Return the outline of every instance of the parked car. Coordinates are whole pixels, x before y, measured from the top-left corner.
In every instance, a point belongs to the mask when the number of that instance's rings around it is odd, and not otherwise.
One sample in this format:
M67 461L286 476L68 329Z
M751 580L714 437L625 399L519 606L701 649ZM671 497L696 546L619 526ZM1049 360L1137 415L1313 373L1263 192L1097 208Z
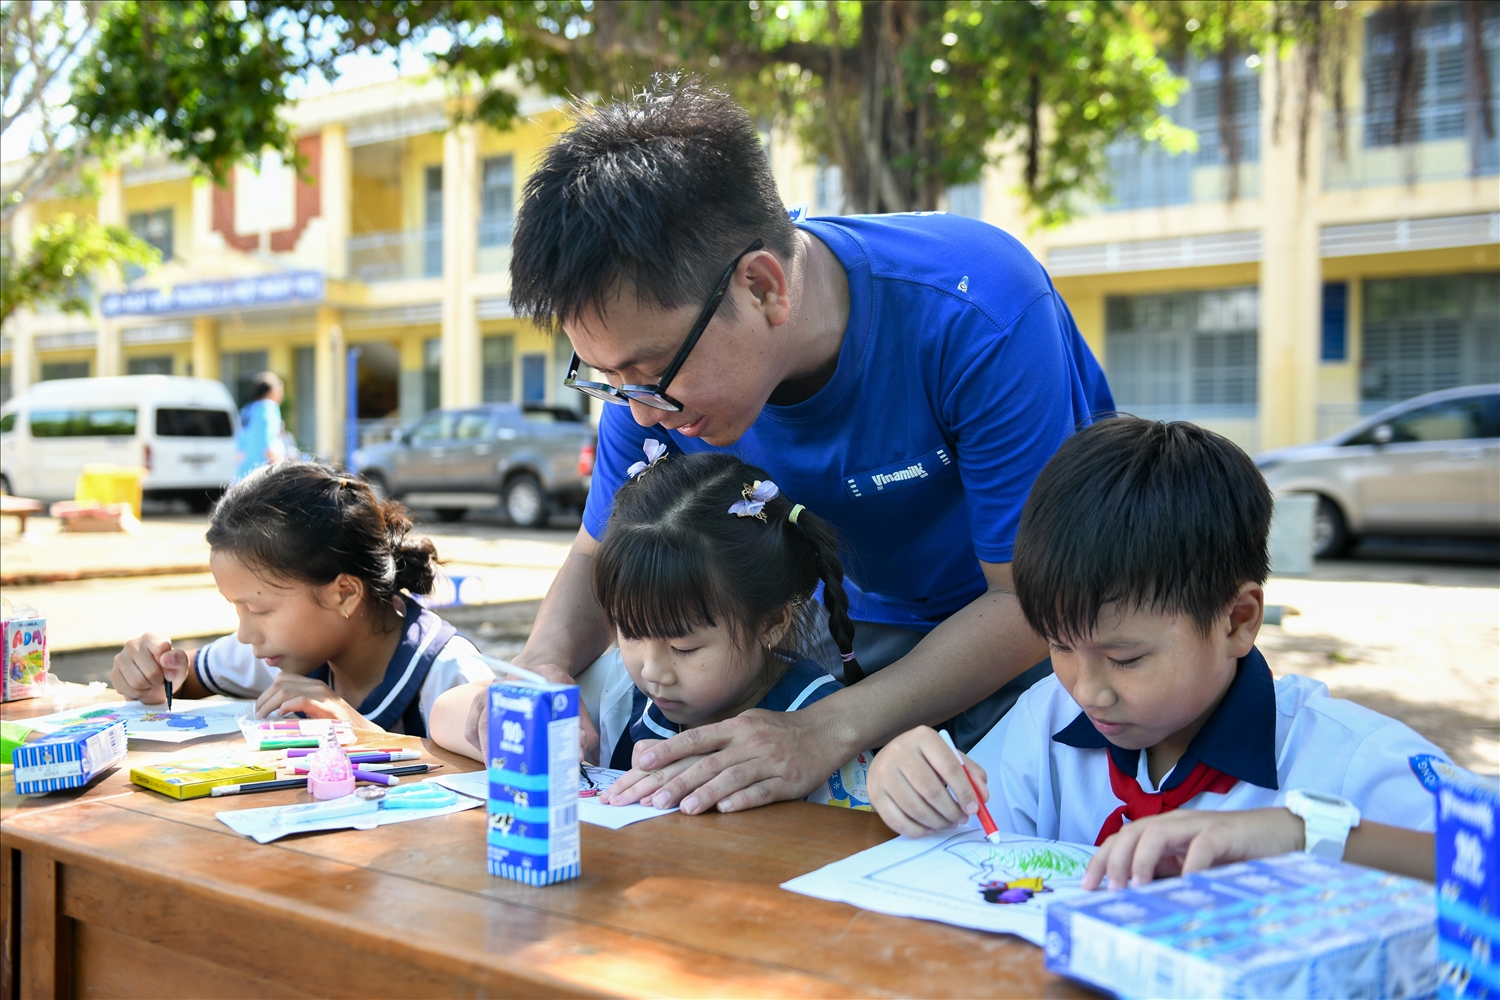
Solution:
M487 404L470 408L435 410L398 432L391 441L358 449L352 455L354 469L380 493L400 499L408 505L435 508L442 520L459 520L469 509L503 507L514 524L530 527L543 526L554 509L581 508L588 494L594 459L596 434L576 411L558 407Z
M1266 452L1255 459L1275 493L1309 492L1317 494L1316 554L1321 557L1340 555L1359 535L1500 536L1500 385L1476 385L1426 394L1392 406L1324 441Z
M217 380L161 375L140 375L43 381L34 385L0 409L0 485L5 492L48 501L72 498L83 465L99 463L144 467L143 496L149 499L185 499L195 511L205 511L230 483L236 464L237 409L228 388Z

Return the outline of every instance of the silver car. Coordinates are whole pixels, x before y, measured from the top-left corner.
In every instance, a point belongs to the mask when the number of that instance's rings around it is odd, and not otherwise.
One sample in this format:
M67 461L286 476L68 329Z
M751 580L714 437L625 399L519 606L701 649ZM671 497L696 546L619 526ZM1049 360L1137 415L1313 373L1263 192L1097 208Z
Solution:
M400 430L391 441L357 449L352 456L355 470L381 493L403 500L407 505L435 508L441 520L457 521L470 509L503 506L512 522L525 527L543 526L554 509L581 508L588 494L595 452L596 434L576 411L554 407L487 404L465 409L430 411L414 424Z
M1500 385L1478 385L1434 392L1401 402L1324 441L1265 452L1255 459L1276 494L1303 492L1319 495L1315 530L1316 556L1325 557L1340 555L1359 535L1500 536Z

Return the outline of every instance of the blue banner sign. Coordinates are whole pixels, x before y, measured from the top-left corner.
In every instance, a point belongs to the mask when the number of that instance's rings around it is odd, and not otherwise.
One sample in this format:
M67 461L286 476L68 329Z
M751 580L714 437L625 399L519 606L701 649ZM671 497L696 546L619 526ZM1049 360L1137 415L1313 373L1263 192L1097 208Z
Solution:
M105 317L128 315L156 315L190 312L220 312L296 303L322 302L325 296L325 281L323 273L318 271L299 271L219 281L185 284L163 289L143 289L102 295L101 310Z

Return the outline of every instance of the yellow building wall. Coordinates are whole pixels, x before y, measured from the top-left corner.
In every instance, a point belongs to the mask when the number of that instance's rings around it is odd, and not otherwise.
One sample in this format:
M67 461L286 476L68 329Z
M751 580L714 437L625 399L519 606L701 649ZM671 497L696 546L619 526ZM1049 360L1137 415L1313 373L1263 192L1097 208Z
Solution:
M356 173L351 173L352 202L350 228L353 234L394 230L402 227L402 199L400 181L387 181L380 178Z

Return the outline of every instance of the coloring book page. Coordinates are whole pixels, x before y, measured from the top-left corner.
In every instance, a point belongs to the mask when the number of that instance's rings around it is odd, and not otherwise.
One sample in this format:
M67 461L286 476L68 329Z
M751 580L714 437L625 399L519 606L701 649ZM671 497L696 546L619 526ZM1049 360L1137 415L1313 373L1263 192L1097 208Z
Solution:
M85 723L125 719L128 738L177 743L212 735L240 734L240 717L253 714L254 701L234 700L217 697L202 700L174 699L174 711L167 712L164 705L144 705L137 701L92 706L60 712L28 720L28 724L43 732L53 732L66 727Z
M783 884L783 889L893 915L933 920L981 930L1016 934L1041 946L1045 932L1045 908L1053 902L1083 893L1079 883L1095 847L1005 834L999 844L990 844L977 824L960 830L921 838L900 837Z
M599 802L596 797L598 793L611 785L626 772L584 764L580 775L579 786L578 814L580 821L612 829L619 829L637 822L669 814L677 809L657 809L642 805L610 806ZM487 799L489 794L488 771L482 770L430 779L456 792L477 798Z

